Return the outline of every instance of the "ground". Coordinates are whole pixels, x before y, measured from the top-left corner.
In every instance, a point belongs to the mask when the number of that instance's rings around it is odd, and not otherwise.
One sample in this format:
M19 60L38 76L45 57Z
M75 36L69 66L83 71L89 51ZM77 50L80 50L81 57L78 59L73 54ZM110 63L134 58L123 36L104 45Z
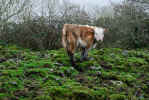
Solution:
M94 49L89 52L89 56L93 58L92 60L81 62L76 63L84 72L80 72L73 68L69 63L69 59L64 50L64 49L53 50L41 51L33 51L28 49L24 49L13 45L5 46L0 44L0 100L149 100L149 50L144 49L132 50L125 50L117 48L103 48L98 50ZM76 58L79 59L80 55L79 53L76 53Z

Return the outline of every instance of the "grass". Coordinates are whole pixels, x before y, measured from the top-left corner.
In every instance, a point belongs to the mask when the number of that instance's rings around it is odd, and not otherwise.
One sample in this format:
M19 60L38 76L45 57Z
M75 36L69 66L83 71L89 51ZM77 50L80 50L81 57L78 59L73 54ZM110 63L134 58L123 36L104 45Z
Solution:
M70 65L68 57L63 49L56 50L38 51L32 51L28 49L24 49L13 45L3 46L5 45L0 45L0 100L149 100L149 56L149 51L144 49L136 50L125 50L117 48L103 48L98 50L94 49L89 52L89 56L93 58L93 59L89 61L79 62L77 63L79 67L83 70L83 72L79 72ZM80 58L79 53L77 53L75 57Z

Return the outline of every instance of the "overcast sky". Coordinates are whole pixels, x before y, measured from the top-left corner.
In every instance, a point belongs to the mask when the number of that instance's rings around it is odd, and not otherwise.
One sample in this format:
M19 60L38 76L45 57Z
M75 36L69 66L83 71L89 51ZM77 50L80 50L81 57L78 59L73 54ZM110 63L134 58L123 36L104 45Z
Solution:
M110 6L111 3L115 3L113 4L118 3L120 3L125 0L69 0L67 1L75 4L80 5L83 7L87 8L87 10L89 10L93 8L102 8L104 6ZM34 1L33 3L35 4L34 7L35 11L38 13L42 12L41 11L41 6L42 6L46 5L48 0L37 0L39 1L35 0ZM61 2L63 0L56 0ZM68 0L64 0L66 1Z
M125 0L68 0L69 1L73 3L78 4L82 6L92 7L95 6L100 6L98 7L102 6L101 7L103 6L110 5L110 3L120 3ZM47 3L45 1L47 0L38 0L39 1L37 2L37 0L36 0L33 1L35 2L36 1L36 3L38 3L38 5L39 5L44 2ZM57 1L61 1L63 0L59 0ZM66 0L66 1L67 1L67 0Z
M71 2L82 5L87 6L92 6L90 7L95 6L101 6L110 5L110 3L120 3L124 0L70 0Z

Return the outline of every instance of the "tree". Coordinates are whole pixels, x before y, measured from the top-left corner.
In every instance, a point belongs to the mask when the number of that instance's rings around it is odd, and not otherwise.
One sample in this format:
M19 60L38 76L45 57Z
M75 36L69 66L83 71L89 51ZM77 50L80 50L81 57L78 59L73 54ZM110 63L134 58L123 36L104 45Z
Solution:
M147 11L145 10L147 9L144 5L144 3L140 2L133 0L126 0L121 4L117 4L113 5L114 11L114 16L110 18L111 17L101 17L96 20L95 23L97 26L101 26L109 28L109 32L105 38L106 38L104 42L107 44L109 44L111 47L111 43L115 45L112 46L118 46L128 48L137 48L146 47L148 44L149 40L149 36L148 29L149 31L148 25L146 20L147 20L149 16ZM148 4L148 2L144 2L147 4Z
M5 24L6 25L8 21L12 19L14 16L19 14L24 11L25 8L29 5L30 1L28 0L0 0L0 34L4 28Z

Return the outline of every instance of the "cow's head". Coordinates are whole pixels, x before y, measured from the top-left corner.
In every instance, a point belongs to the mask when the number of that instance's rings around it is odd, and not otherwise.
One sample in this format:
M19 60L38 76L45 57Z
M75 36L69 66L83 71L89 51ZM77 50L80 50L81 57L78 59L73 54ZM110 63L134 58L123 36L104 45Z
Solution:
M98 40L103 41L104 35L104 31L105 33L106 29L101 27L94 27L95 34L94 35L96 40L98 41L100 41Z

